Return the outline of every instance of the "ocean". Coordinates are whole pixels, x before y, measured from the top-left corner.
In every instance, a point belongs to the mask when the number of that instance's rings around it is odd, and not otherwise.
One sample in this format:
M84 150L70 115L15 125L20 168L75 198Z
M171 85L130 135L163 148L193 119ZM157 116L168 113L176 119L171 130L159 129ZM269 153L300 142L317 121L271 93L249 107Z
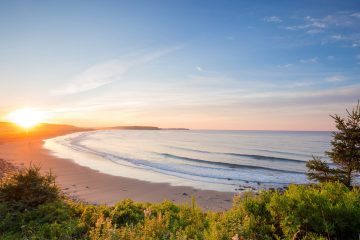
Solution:
M99 131L80 132L45 140L44 147L52 152L55 156L72 160L78 164L108 174L153 182L168 183L175 186L188 186L200 189L235 192L245 188L264 189L275 187L284 187L291 183L308 183L306 176L306 161L315 156L320 156L323 160L330 161L323 153L330 149L331 132L285 131L218 131L196 130L97 130Z

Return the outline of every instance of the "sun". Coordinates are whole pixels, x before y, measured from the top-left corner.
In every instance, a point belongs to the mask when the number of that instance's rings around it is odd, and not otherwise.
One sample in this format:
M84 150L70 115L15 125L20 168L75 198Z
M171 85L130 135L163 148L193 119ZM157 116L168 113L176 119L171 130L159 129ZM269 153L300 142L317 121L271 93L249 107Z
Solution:
M19 109L7 115L7 119L16 124L24 128L28 129L38 124L44 120L44 113L31 109Z

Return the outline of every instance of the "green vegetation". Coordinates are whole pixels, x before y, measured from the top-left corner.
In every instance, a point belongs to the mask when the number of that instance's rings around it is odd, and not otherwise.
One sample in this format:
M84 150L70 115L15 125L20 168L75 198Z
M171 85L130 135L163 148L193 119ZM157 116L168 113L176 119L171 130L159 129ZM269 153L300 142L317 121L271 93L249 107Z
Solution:
M322 182L331 181L339 181L349 187L353 184L354 177L356 173L360 173L360 104L359 101L357 105L351 112L347 111L348 115L346 119L338 115L331 116L335 120L337 131L333 133L333 140L331 141L332 147L331 151L325 153L332 161L336 166L336 168L331 168L327 162L323 161L318 157L314 157L312 160L308 161L307 166L309 170L308 175L309 179Z
M357 239L360 232L360 194L359 189L355 188L350 189L340 182L332 182L315 185L291 185L285 192L273 191L263 191L258 194L248 193L241 197L235 197L233 207L228 211L219 213L211 212L204 212L196 205L195 201L190 205L177 205L167 201L159 204L137 203L130 200L121 201L114 206L97 206L74 202L63 196L54 182L54 178L50 174L43 176L39 174L39 169L32 167L12 175L2 180L0 186L0 239L126 239L160 239L208 239L212 240L231 239Z

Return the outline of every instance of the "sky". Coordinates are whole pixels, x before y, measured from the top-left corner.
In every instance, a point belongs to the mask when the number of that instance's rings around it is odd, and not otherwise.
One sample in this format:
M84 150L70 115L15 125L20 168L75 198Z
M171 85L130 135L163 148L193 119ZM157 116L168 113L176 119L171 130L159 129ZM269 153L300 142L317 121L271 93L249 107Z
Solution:
M90 127L130 125L147 125L165 127L185 127L193 129L286 130L334 130L334 124L329 114L344 114L346 108L351 109L360 97L360 4L359 0L319 1L314 0L306 1L191 1L185 0L155 1L22 1L0 1L0 120L6 121L6 115L17 109L30 108L45 113L47 121Z

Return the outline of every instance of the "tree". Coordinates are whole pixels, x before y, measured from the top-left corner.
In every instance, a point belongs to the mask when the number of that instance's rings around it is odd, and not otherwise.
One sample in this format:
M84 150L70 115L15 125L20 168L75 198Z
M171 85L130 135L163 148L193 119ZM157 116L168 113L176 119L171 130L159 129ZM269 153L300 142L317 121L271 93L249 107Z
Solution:
M307 175L310 180L315 180L320 182L331 181L339 181L345 184L346 186L351 187L355 174L360 172L360 103L359 100L357 105L351 112L347 110L347 117L345 118L336 114L330 116L335 120L337 131L333 132L333 138L331 142L332 148L330 151L324 152L331 160L334 163L335 167L331 167L327 162L323 161L318 157L315 157L306 164L308 171Z

